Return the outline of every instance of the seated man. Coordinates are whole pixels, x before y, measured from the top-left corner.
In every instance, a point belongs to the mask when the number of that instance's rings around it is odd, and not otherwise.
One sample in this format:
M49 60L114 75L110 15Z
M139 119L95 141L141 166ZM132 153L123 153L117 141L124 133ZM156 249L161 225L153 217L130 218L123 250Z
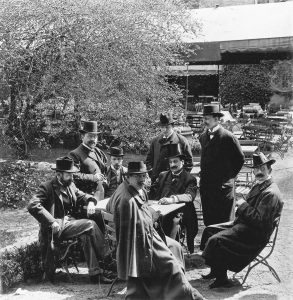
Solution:
M271 174L272 169L271 166L276 160L268 160L263 153L253 154L253 165L256 182L247 196L246 200L242 199L238 200L236 204L237 205L236 218L233 222L213 225L207 227L204 231L201 244L201 249L204 250L202 255L206 262L211 268L210 273L202 277L206 279L217 279L209 286L212 288L227 286L230 284L227 277L227 270L235 272L239 272L247 266L251 261L255 259L268 242L274 229L274 220L281 214L282 204L281 195L279 189L272 179Z
M147 192L143 189L145 181L147 170L144 162L129 162L127 179L119 186L110 199L106 209L110 212L114 214L114 218L117 240L117 249L118 277L123 280L127 280L127 290L126 299L166 299L170 300L174 299L204 299L197 291L191 287L184 274L183 268L183 262L176 259L153 226L153 212L151 211L147 201ZM177 242L173 241L179 246Z
M72 159L68 157L64 157L56 159L56 168L51 168L56 171L56 176L51 180L41 184L38 191L31 200L28 206L28 210L37 220L41 224L40 233L40 237L43 266L48 279L52 280L55 269L53 261L52 236L54 239L65 240L73 237L80 236L86 261L89 269L90 281L96 283L110 283L112 281L103 276L103 271L99 266L98 259L102 259L105 253L104 244L104 237L100 229L94 221L86 219L76 219L77 211L80 204L87 204L87 214L93 214L95 210L96 199L92 196L84 193L77 188L73 182L73 174L79 171L77 167L75 167Z
M198 224L196 210L193 201L196 195L197 189L197 179L184 169L184 155L182 154L180 144L171 144L166 146L167 150L167 155L169 162L170 170L168 171L161 172L153 188L155 192L155 199L159 200L159 204L185 203L185 207L181 210L183 213L182 224L186 227L187 235L187 243L190 253L194 253L194 239L198 231ZM179 223L179 219L175 211L175 214L171 214L164 218L163 223L163 229L168 236L175 239L178 233Z
M105 198L107 198L111 196L117 188L124 180L126 178L127 168L126 168L122 165L123 161L123 149L119 147L111 147L109 153L111 161L111 165L107 167L106 175L107 183L105 187Z

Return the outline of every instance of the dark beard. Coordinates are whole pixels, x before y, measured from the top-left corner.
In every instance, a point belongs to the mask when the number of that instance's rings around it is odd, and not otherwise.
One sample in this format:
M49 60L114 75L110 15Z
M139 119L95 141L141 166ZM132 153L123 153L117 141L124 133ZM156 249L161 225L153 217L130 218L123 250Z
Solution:
M70 186L73 181L72 180L66 181L65 181L62 179L60 179L60 183L61 182L63 186L67 187Z

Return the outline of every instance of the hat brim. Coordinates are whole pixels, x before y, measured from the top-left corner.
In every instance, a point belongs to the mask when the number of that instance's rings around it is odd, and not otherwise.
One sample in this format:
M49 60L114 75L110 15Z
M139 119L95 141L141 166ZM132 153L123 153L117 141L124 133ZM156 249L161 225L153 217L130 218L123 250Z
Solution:
M175 123L175 121L174 121L164 124L159 121L158 120L155 124L159 126L163 126L174 125Z
M271 165L275 163L277 161L275 159L272 159L268 160L268 161L258 165L254 166L255 165L248 166L248 167L253 169L256 168L260 167L266 164Z
M102 132L100 131L91 132L80 129L79 132L83 134L87 133L98 134Z
M112 154L109 152L106 153L110 155L110 156L117 157L123 157L124 155L125 154L121 154L117 155L119 154L115 155L117 154Z
M203 116L211 116L218 117L222 117L225 115L222 113L205 113L207 114L203 114Z
M135 174L143 174L148 173L147 169L146 171L141 171L133 172L129 172L125 173L128 175Z
M51 169L56 171L70 173L77 173L81 171L76 167L75 166L69 170L65 170L59 169L55 167L51 167Z
M166 157L169 159L174 158L180 157L178 158L185 159L185 155L181 154L177 154L179 155L170 156Z

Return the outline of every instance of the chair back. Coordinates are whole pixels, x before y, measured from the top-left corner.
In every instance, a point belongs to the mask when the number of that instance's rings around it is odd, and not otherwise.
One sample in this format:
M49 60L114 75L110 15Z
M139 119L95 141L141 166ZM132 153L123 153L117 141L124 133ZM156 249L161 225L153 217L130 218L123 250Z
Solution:
M110 249L113 250L116 246L117 241L116 238L116 234L114 220L114 216L111 214L105 211L101 211L102 216L105 228L105 236L108 241Z
M271 251L273 251L275 246L276 241L278 233L280 220L281 219L281 215L283 207L283 203L281 203L280 211L278 215L275 219L273 223L273 231L271 235L270 240L269 239L268 245L272 248Z

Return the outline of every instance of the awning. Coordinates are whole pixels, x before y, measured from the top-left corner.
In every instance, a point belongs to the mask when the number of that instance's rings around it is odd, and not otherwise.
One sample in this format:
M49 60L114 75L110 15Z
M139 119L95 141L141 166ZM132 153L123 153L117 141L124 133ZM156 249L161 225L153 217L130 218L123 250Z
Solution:
M172 66L168 67L169 70L168 75L185 76L189 75L187 76L202 75L216 75L219 73L218 72L222 71L222 66L212 65L190 65L188 66L184 65L182 66Z
M259 53L259 59L266 58L280 59L291 58L293 51L293 2L281 2L275 3L252 5L245 5L200 9L195 9L190 11L191 19L201 24L201 29L198 36L191 34L182 33L182 37L183 41L196 49L198 47L202 47L202 52L195 50L199 55L186 57L186 61L198 63L221 63L224 55L226 62L229 54L243 54L243 58L250 60L249 54L255 54L251 58L256 57ZM214 60L218 55L220 51L220 59ZM205 51L205 49L210 49L210 51ZM219 50L216 48L219 44Z

